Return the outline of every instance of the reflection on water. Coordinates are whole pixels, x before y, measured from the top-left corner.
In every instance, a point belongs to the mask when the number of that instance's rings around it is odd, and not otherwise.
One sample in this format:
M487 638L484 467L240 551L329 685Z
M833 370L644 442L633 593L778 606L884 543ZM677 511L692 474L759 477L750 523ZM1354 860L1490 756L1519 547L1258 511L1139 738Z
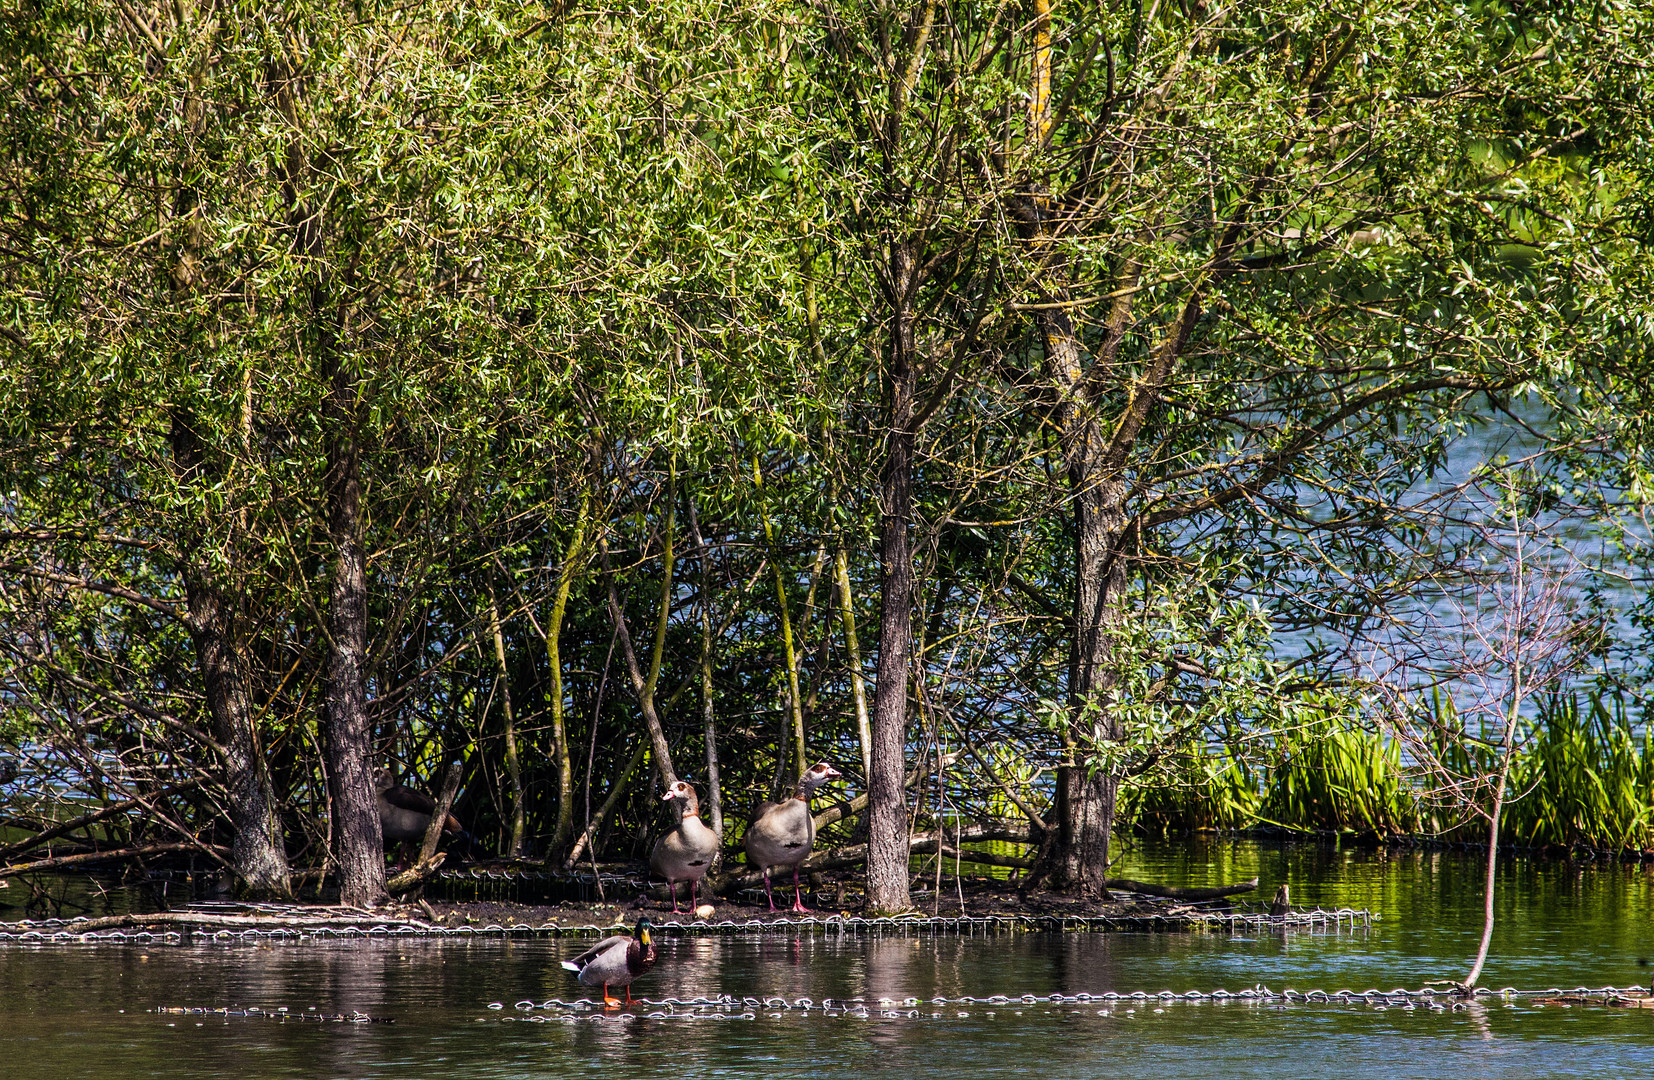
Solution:
M77 1076L632 1077L646 1075L851 1077L877 1069L900 1077L1186 1075L1193 1069L1219 1076L1508 1077L1654 1075L1654 1017L1642 1012L1482 1002L1458 1013L1327 1005L1262 1006L1242 1004L930 1005L934 997L1268 987L1387 988L1462 974L1475 934L1480 891L1474 860L1433 855L1381 856L1225 845L1150 848L1128 854L1122 873L1196 885L1260 873L1267 893L1282 879L1309 902L1373 907L1385 917L1372 930L1309 934L1024 934L993 937L761 937L661 941L662 961L634 990L647 998L714 996L922 999L917 1017L855 1019L759 1009L752 1020L631 1019L527 1022L512 1004L586 994L556 963L583 947L575 941L377 941L350 944L0 949L0 1074L20 1078ZM1538 986L1646 982L1637 953L1649 949L1651 875L1640 868L1575 871L1562 864L1509 864L1490 983ZM160 1005L242 1006L393 1016L395 1025L303 1024L262 1019L157 1015Z

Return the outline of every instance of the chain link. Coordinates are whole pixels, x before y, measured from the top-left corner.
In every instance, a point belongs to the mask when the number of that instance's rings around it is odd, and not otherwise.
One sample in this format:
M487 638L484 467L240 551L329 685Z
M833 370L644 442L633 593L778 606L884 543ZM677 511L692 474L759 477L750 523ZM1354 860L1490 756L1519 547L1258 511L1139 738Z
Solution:
M603 1010L601 1001L585 999L520 1000L500 1020L540 1023L596 1021L627 1022L639 1019L720 1020L756 1020L761 1013L777 1019L788 1013L850 1019L897 1019L946 1018L945 1009L953 1009L953 1018L970 1018L972 1008L984 1009L986 1017L994 1017L997 1009L1047 1005L1096 1010L1098 1015L1133 1015L1139 1007L1163 1011L1166 1006L1238 1003L1279 1008L1299 1004L1365 1006L1381 1012L1391 1008L1440 1012L1467 1010L1472 1005L1461 991L1430 989L1273 991L1262 985L1238 991L1060 993L891 999L852 998L815 1000L808 998L709 996L691 998L633 999L638 1012ZM1628 1005L1651 991L1649 987L1608 987L1534 990L1477 988L1468 995L1475 999L1511 1001L1526 998L1563 998L1565 1004ZM390 1023L395 1020L360 1013L328 1015L314 1011L291 1012L287 1009L162 1007L156 1013L197 1016L242 1017L298 1021ZM486 1005L489 1011L505 1013L508 1006L498 1001Z
M1166 915L1104 916L995 915L947 917L915 916L868 917L831 915L769 920L754 919L654 923L657 935L685 937L789 933L871 935L923 933L973 936L1023 932L1154 931L1206 929L1235 933L1274 929L1325 930L1357 929L1370 926L1377 916L1366 910L1344 908L1333 910L1318 909L1281 915L1189 911ZM414 921L364 921L360 926L307 926L301 918L272 928L164 930L122 929L77 932L74 925L88 920L47 919L0 924L0 945L127 943L143 944L222 943L257 941L354 940L380 938L536 937L565 938L599 937L627 928L625 924L567 926L518 923L449 927Z

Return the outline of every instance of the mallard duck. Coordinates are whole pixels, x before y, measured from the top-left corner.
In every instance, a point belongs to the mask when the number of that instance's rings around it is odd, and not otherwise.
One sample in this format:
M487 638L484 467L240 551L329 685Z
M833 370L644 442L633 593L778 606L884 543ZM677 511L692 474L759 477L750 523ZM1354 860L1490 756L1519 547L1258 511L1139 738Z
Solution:
M619 1008L623 1002L608 995L610 985L626 987L626 1006L633 1004L628 987L636 978L648 972L656 962L657 952L649 933L650 923L646 916L639 919L634 936L619 934L607 937L573 959L560 962L563 968L575 973L582 984L592 987L601 986L605 1008Z
M771 892L771 875L774 868L792 866L795 886L795 902L792 911L804 913L810 910L802 903L797 866L810 855L815 833L809 802L815 791L824 784L841 776L840 772L825 762L818 762L807 770L798 782L794 796L779 803L760 803L746 830L745 845L748 863L762 870L770 911L776 911Z
M676 887L678 881L688 881L690 890L690 910L695 911L698 882L704 877L717 853L720 842L718 835L700 819L698 809L698 798L692 785L680 780L674 783L662 797L662 801L679 803L680 821L657 840L652 850L650 864L653 871L666 879L672 894L674 914L679 911Z
M424 793L396 783L390 768L380 768L374 777L383 838L387 846L393 843L399 845L397 869L401 869L409 860L409 846L422 841L436 807L435 800ZM456 817L449 813L443 825L443 834L468 846L470 837Z

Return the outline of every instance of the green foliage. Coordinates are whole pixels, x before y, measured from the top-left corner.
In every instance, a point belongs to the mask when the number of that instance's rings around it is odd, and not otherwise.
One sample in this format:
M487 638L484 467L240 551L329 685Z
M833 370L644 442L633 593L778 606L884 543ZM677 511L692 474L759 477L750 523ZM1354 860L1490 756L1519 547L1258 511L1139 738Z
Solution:
M1333 716L1288 730L1277 737L1271 750L1275 758L1262 800L1260 817L1269 822L1384 836L1417 832L1420 820L1419 800L1401 761L1399 747L1342 716Z
M1623 694L1610 697L1593 690L1581 702L1578 694L1547 698L1533 721L1533 732L1526 751L1514 762L1510 781L1515 800L1507 804L1504 828L1522 843L1544 846L1583 846L1600 850L1647 849L1654 845L1654 729L1632 721Z
M329 364L348 373L368 535L370 687L380 750L420 775L462 752L469 764L461 810L484 837L508 816L502 702L515 703L532 829L557 816L544 626L558 581L571 579L560 678L580 813L621 785L605 855L643 851L659 807L624 771L641 736L591 539L564 564L583 507L612 553L617 593L639 643L650 640L669 521L676 558L658 696L681 769L702 778L701 613L714 625L712 703L732 810L768 792L786 708L774 567L794 626L811 752L859 761L850 674L877 656L882 389L900 304L925 368L912 523L918 568L915 755L966 738L983 753L947 771L947 802L969 817L1016 816L1004 786L1047 808L1052 767L1071 751L1128 781L1121 804L1143 827L1236 827L1249 820L1387 833L1418 828L1425 810L1394 750L1357 725L1332 690L1348 676L1349 645L1461 566L1448 481L1466 477L1454 449L1518 400L1550 440L1522 483L1558 531L1589 526L1635 563L1649 490L1650 172L1647 11L1603 4L1566 12L1274 0L1222 13L1084 3L1056 14L1048 136L1033 135L1031 25L1015 6L680 0L628 11L511 5L168 5L89 0L27 0L0 31L0 744L55 750L56 779L108 792L218 769L188 612L191 581L221 587L295 851L312 860L327 832L316 720L325 640ZM1113 666L1093 700L1070 701L1075 521L1055 384L1034 322L1041 303L1071 316L1103 440L1139 407L1143 426L1098 482L1117 486L1122 587L1103 616ZM1647 743L1594 712L1546 720L1513 790L1516 833L1620 843L1646 834ZM862 651L852 660L817 553L845 549ZM178 827L223 838L222 790L170 805ZM501 677L479 618L496 595L509 659ZM899 241L924 269L905 293L889 257ZM1602 653L1633 676L1635 629ZM1041 204L1050 232L1032 240L1015 214ZM1482 750L1468 737L1445 749L1473 768Z

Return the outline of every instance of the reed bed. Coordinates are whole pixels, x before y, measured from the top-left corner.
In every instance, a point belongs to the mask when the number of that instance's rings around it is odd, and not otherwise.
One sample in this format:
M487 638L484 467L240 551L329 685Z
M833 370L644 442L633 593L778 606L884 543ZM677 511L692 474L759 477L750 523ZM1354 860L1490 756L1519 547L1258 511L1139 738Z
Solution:
M1486 816L1442 796L1438 780L1404 755L1401 746L1354 718L1332 715L1256 738L1193 749L1171 758L1164 769L1121 786L1120 827L1150 835L1270 827L1386 840L1432 838L1485 843L1488 833ZM1523 847L1654 852L1654 730L1621 693L1591 692L1547 698L1524 726L1516 746L1501 833L1502 842ZM1473 738L1435 749L1456 773L1467 776L1489 772L1495 763L1488 745ZM1451 701L1440 698L1428 704L1443 727L1458 722Z

